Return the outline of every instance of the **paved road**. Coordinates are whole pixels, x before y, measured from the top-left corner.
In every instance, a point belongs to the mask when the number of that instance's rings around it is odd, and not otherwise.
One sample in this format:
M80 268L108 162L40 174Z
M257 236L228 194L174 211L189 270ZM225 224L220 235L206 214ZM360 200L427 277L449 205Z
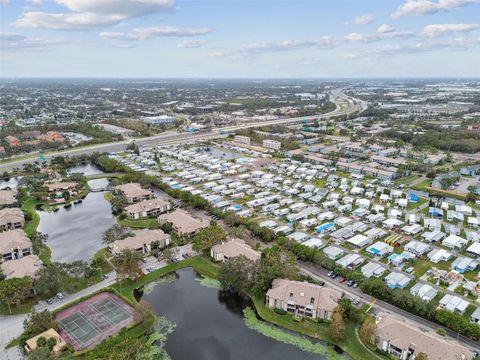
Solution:
M225 136L217 133L204 133L200 134L182 133L173 132L168 134L162 134L146 138L136 139L134 143L146 147L156 145L163 145L178 144L187 142L220 138ZM125 150L130 141L124 141L101 144L75 149L71 149L44 155L47 161L54 157L59 155L68 156L88 155L97 152L115 152ZM25 158L1 164L0 165L0 171L9 171L21 167L25 164L33 163L38 160L36 156Z
M92 294L101 289L112 285L116 280L116 273L113 272L108 275L108 278L102 281L80 291L74 294L65 296L62 300L56 299L53 304L49 305L45 301L41 301L35 306L35 310L42 311L46 309L54 311L71 302L88 295ZM22 315L6 316L0 316L0 354L3 353L3 349L9 342L22 334L23 330L23 321L27 318L27 314L20 314Z
M421 327L434 332L442 326L396 307L390 304L374 298L364 293L358 288L352 288L343 283L341 283L337 280L333 280L327 276L327 271L323 269L320 269L310 264L302 262L299 262L299 266L303 272L315 278L326 282L331 287L343 292L352 298L355 297L368 304L375 301L375 307L387 313L393 314L417 323ZM447 336L460 342L469 348L480 351L480 342L472 340L447 329Z
M174 131L140 139L135 139L135 143L144 147L160 145L178 144L193 141L212 139L223 137L222 133L240 129L260 127L270 125L288 124L317 119L327 119L338 116L351 114L362 110L366 108L366 103L349 97L338 90L334 93L334 98L343 102L347 102L348 106L343 109L337 104L336 109L328 113L312 116L281 119L245 124L214 129L211 132L194 134L190 133L179 133ZM59 155L70 156L90 154L97 152L115 152L124 150L131 140L118 141L118 142L101 144L75 149L71 149L44 155L47 160ZM36 155L31 157L20 159L6 163L0 164L0 171L10 171L15 168L19 168L26 164L33 163L38 160Z

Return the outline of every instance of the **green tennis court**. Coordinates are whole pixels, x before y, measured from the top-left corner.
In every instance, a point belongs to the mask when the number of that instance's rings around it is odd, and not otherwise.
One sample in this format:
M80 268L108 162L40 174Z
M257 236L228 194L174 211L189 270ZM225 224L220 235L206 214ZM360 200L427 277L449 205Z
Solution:
M55 317L59 324L59 334L77 350L81 350L91 347L105 339L117 333L124 327L128 326L134 322L134 309L117 296L111 293L103 292L93 296L57 313Z
M130 317L131 313L126 310L123 306L119 304L111 298L108 298L91 304L91 307L107 320L109 322L113 325L118 323Z

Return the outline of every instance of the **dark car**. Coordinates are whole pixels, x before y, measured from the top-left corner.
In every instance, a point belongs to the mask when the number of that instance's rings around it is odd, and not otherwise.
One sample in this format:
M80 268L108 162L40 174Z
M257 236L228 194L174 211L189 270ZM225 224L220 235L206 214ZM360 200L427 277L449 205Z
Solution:
M335 273L333 273L330 277L333 279L337 278L338 275Z
M347 286L352 287L353 286L355 282L353 280L349 280L347 283Z

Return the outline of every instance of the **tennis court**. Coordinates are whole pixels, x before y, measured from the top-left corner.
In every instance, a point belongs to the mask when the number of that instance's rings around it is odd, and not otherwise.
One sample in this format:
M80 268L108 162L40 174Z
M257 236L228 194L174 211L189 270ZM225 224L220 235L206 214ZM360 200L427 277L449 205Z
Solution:
M72 345L77 350L81 350L90 347L99 343L108 337L117 333L120 329L133 323L134 321L134 309L114 294L105 292L98 294L71 307L58 313L55 317L59 324L59 332L63 339Z

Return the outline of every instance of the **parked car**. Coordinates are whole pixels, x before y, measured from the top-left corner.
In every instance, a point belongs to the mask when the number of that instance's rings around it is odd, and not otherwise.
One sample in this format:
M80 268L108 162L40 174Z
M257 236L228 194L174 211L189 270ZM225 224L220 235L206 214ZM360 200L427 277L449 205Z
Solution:
M352 302L354 305L358 305L360 303L359 299L355 298L354 299L353 297Z
M48 299L46 300L47 304L51 305L52 303L53 305L54 300L52 299Z
M352 287L353 286L355 282L353 280L349 280L348 282L347 280L347 286Z
M64 297L63 293L60 292L56 294L56 297L59 299L63 299Z
M353 288L358 288L359 285L356 281L353 285Z

